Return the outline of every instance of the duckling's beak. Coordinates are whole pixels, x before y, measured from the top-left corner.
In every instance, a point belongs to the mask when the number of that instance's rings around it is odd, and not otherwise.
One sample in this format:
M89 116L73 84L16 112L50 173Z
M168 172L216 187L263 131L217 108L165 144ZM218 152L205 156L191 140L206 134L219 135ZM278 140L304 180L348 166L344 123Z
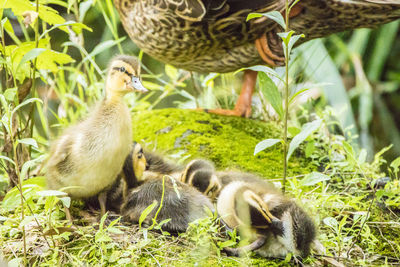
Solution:
M132 83L131 83L133 91L135 91L143 93L148 92L148 89L145 88L138 77L132 76Z

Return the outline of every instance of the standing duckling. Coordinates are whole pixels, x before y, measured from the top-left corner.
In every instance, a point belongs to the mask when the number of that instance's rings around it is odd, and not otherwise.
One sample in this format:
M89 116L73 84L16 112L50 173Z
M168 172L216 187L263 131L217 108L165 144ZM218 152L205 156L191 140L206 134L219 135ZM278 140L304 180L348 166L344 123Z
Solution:
M123 100L124 95L132 91L143 92L147 91L142 84L138 76L138 69L139 65L136 59L130 56L120 55L112 59L108 69L105 88L106 96L86 119L68 129L52 144L47 167L47 182L50 189L60 190L64 188L71 198L80 199L98 195L102 215L106 209L105 205L107 194L106 190L113 184L122 168L125 160L129 153L132 135L130 111ZM70 220L69 210L66 215Z
M120 208L126 198L127 194L130 189L138 187L142 182L143 174L146 168L146 159L142 147L139 143L134 142L131 151L128 155L124 163L122 170L113 184L107 191L106 209L120 213ZM91 207L98 208L97 196L88 199L86 202Z

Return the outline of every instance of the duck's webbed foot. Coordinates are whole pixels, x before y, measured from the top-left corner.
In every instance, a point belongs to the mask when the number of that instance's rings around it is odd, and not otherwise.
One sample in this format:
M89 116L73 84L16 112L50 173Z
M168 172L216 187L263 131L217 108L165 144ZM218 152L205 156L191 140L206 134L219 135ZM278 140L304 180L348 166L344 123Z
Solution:
M252 97L257 77L257 72L250 70L245 70L244 72L241 92L234 109L233 110L219 109L200 109L208 113L212 113L221 115L234 116L249 118L251 114L251 109Z

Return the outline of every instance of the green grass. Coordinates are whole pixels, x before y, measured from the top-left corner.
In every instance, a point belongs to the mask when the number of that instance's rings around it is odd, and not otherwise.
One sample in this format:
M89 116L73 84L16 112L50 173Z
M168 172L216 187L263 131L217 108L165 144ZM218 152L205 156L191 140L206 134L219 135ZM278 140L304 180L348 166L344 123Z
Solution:
M143 63L144 83L152 91L144 97L127 96L126 100L132 108L134 139L181 161L196 157L210 158L220 170L227 168L254 172L274 181L280 181L282 172L282 152L279 144L253 157L255 144L267 138L280 138L282 128L261 90L256 90L253 120L222 117L172 108L220 107L231 108L236 101L241 74L208 75L192 74L160 63L141 53L125 34L110 0L92 2L71 0L54 4L47 14L40 10L39 23L23 26L22 10L12 1L7 1L7 8L0 10L0 102L0 148L1 152L0 163L0 256L12 263L20 262L24 257L23 235L25 231L27 263L37 266L72 265L121 265L130 262L134 265L249 265L291 265L293 261L262 259L253 254L240 258L227 257L220 253L219 244L228 239L219 230L215 220L209 219L201 222L189 232L176 238L117 223L111 226L100 225L95 214L84 213L82 202L74 201L72 210L78 221L78 228L70 230L61 205L69 200L63 197L39 195L45 188L42 167L49 143L62 129L84 117L96 101L103 97L104 73L108 60L117 53L137 54ZM296 50L290 65L290 84L299 89L309 86L323 93L318 100L296 105L290 112L289 137L293 138L300 130L302 125L318 116L324 120L322 128L305 140L289 161L287 190L310 214L318 227L318 239L326 249L324 253L347 265L388 265L398 262L400 257L399 195L398 164L388 165L400 152L400 135L397 124L400 80L397 58L400 52L399 25L398 21L373 30L362 29L306 44ZM329 182L319 182L311 186L304 186L301 181L316 170L331 178ZM378 189L375 196L369 185L371 180L390 175L392 181L383 189ZM315 252L306 262L317 265L322 264L323 259ZM66 23L66 19L75 21L71 32L58 24ZM383 155L376 152L390 144L395 145ZM22 205L18 186L20 181L24 198ZM55 229L61 230L56 235L45 235ZM338 132L344 132L348 139L341 136ZM30 1L32 11L37 9ZM24 86L33 83L31 88Z

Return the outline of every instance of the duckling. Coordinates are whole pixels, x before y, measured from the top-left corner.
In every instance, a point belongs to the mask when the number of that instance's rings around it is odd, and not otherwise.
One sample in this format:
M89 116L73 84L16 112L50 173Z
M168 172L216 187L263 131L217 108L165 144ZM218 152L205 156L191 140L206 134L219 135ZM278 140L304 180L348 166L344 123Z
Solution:
M102 215L105 213L107 190L115 181L130 150L130 145L132 136L130 112L122 97L132 91L143 92L147 91L142 84L138 76L138 63L135 57L120 55L112 59L108 69L105 87L106 91L106 96L86 119L68 129L52 144L47 167L47 180L49 188L58 190L63 188L73 199L80 199L98 195ZM70 217L68 209L66 217Z
M156 218L157 223L170 218L171 220L162 225L162 229L171 233L185 232L189 223L201 218L208 217L207 208L213 211L213 206L208 198L194 188L187 185L179 181L175 181L178 194L175 190L174 185L171 179L164 177L164 195L161 209ZM143 222L146 225L151 225L152 221L160 206L163 189L163 179L158 178L146 181L138 187L130 191L128 196L121 208L121 213L125 222L138 223L140 217L143 211L156 200L157 204Z
M118 175L116 180L113 184L107 191L107 197L106 206L107 210L111 210L119 213L122 204L126 198L127 194L130 189L138 187L142 183L142 179L146 166L146 159L142 147L139 143L134 142L131 151L125 160L122 171ZM94 196L86 201L91 207L96 207Z
M196 188L201 192L213 199L217 196L222 187L220 181L216 175L215 170L213 164L209 161L201 159L195 159L188 164L182 174L180 180L185 183L190 185Z
M250 229L257 238L254 242L243 248L226 248L227 254L237 255L244 251L250 250L254 250L263 257L285 257L290 252L305 258L309 254L311 245L315 238L316 232L314 223L304 210L299 207L296 203L283 195L271 184L265 181L261 182L256 182L232 181L225 186L221 191L218 197L217 204L217 212L227 227L232 229L244 227Z

